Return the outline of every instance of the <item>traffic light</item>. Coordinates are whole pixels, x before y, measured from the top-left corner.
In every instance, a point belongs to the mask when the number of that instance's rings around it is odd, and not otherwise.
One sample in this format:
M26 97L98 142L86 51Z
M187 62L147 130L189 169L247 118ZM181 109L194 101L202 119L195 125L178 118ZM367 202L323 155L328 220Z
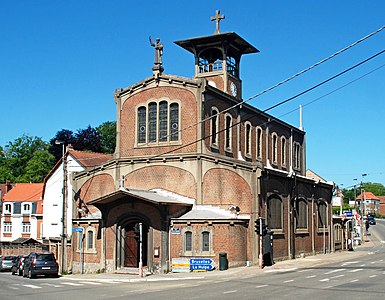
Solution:
M266 219L259 217L261 218L256 219L255 222L255 232L259 235L265 236L267 233L267 226L265 220Z

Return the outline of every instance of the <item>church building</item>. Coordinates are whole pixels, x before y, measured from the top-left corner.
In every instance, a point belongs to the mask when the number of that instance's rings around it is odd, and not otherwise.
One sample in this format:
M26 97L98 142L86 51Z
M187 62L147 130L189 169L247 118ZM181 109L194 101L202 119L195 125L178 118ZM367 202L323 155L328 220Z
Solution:
M192 68L196 69L193 79L165 73L162 60L163 46L160 39L149 42L156 52L151 76L127 87L115 90L117 124L116 149L113 158L99 166L74 174L72 186L75 190L76 216L73 220L73 229L78 228L72 238L72 272L122 272L142 267L153 273L171 271L172 260L178 258L211 258L215 267L219 266L220 253L226 253L229 267L258 264L262 248L255 224L261 218L265 221L272 243L271 255L273 260L292 259L302 255L322 253L331 249L333 235L331 203L332 185L306 177L305 132L250 105L243 100L240 64L243 55L255 55L260 51L235 32L220 33L220 21L225 17L218 12L213 18L216 24L215 34L178 41L174 43L192 54Z

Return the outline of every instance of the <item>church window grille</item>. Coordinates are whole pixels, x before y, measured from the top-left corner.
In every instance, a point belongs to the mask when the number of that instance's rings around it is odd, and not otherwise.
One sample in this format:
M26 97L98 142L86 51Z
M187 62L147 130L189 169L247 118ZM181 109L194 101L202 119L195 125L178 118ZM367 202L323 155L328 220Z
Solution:
M88 229L86 235L86 246L88 251L96 249L95 248L95 233L93 229Z
M300 150L301 148L299 143L294 143L294 168L296 169L300 169L301 163L300 165L301 154Z
M308 207L307 203L305 199L298 199L297 203L296 201L297 220L297 224L296 226L298 230L304 230L308 229Z
M216 108L212 108L211 113L211 133L210 131L211 139L211 145L216 146L218 146L218 111Z
M159 103L159 141L162 142L167 141L167 137L168 131L167 132L168 122L168 103L165 101L163 101Z
M321 229L327 228L328 224L327 211L327 203L326 205L325 201L320 201L318 204L318 228Z
M155 102L151 102L148 106L148 142L156 142L157 134L157 105Z
M232 138L232 118L230 115L226 115L225 120L226 124L225 131L225 149L227 150L231 150L232 146L232 142L231 144Z
M281 199L277 196L272 196L272 197L268 199L267 208L267 222L269 229L274 230L282 230L283 228L283 204Z
M184 235L185 239L184 240L184 244L185 252L192 252L192 232L190 231L186 231Z
M272 136L272 161L275 165L277 162L277 154L278 144L277 146L278 142L278 138L276 133L273 133Z
M146 141L146 107L142 107L144 106L138 108L138 142L141 143L145 143Z
M172 103L170 106L170 140L173 141L178 141L179 139L179 104L177 103Z
M285 166L286 164L286 154L287 156L286 149L286 139L287 138L283 137L281 139L281 162L282 166Z
M246 123L245 140L245 145L246 155L249 156L251 155L251 125L250 123Z
M237 65L235 58L228 56L227 56L226 60L226 64L227 72L232 75L238 78L239 77Z

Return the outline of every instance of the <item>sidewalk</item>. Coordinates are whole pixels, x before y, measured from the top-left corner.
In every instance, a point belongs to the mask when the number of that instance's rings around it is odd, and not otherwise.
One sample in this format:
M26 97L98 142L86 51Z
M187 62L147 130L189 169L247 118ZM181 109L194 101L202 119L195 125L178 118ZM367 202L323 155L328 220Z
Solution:
M354 260L370 251L377 243L371 239L363 244L354 248L354 251L342 251L328 254L319 254L291 260L279 261L273 265L261 269L257 266L231 268L221 271L217 270L205 272L175 273L159 274L150 275L143 277L139 277L138 275L126 274L105 273L95 274L73 274L62 277L69 280L98 281L131 282L171 281L180 280L196 280L208 278L226 279L240 277L260 276L267 272L279 272L288 271L300 268L309 268L328 263L338 263L347 260Z

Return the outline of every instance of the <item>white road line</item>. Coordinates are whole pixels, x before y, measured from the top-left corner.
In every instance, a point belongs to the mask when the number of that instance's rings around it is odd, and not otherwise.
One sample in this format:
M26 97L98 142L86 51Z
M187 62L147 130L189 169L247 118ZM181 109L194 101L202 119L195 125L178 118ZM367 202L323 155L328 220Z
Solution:
M84 284L95 285L100 285L101 283L100 282L88 281L82 281L78 283Z
M78 283L66 282L61 283L63 284L73 286L83 286L83 284Z
M358 261L348 261L350 262L346 262L341 265L342 266L350 265L351 264L356 264L360 262Z
M308 271L312 271L315 269L305 269L303 270L299 270L298 273L307 272Z
M42 287L34 285L23 285L24 287L28 287L34 289L38 289L42 288Z
M348 272L353 273L364 270L361 268L360 269L356 269L348 271Z
M335 286L332 285L330 286L325 287L325 289L333 288Z
M337 275L330 278L333 279L342 277L346 276L343 274L339 274L341 275Z
M372 276L368 276L371 278L377 277L377 275L370 275Z
M235 293L239 291L237 290L230 290L232 291L226 291L222 293L224 294Z
M338 269L332 270L323 274L327 275L330 274L337 272L345 271L347 269L341 268L343 269Z
M359 281L360 280L356 279L349 282L351 282L351 283Z
M316 275L311 275L306 277L307 279L317 277Z
M261 285L255 287L257 288L261 288L269 286L266 284L265 285Z
M366 264L362 264L361 266L360 264L360 267L364 267L365 265Z
M293 280L289 280L283 281L283 283L287 283L295 281L292 279Z
M329 278L325 278L325 279L318 280L321 282L331 281L330 280Z
M62 285L59 285L47 283L42 283L42 285L50 286L53 287L57 288L58 287L62 287Z

